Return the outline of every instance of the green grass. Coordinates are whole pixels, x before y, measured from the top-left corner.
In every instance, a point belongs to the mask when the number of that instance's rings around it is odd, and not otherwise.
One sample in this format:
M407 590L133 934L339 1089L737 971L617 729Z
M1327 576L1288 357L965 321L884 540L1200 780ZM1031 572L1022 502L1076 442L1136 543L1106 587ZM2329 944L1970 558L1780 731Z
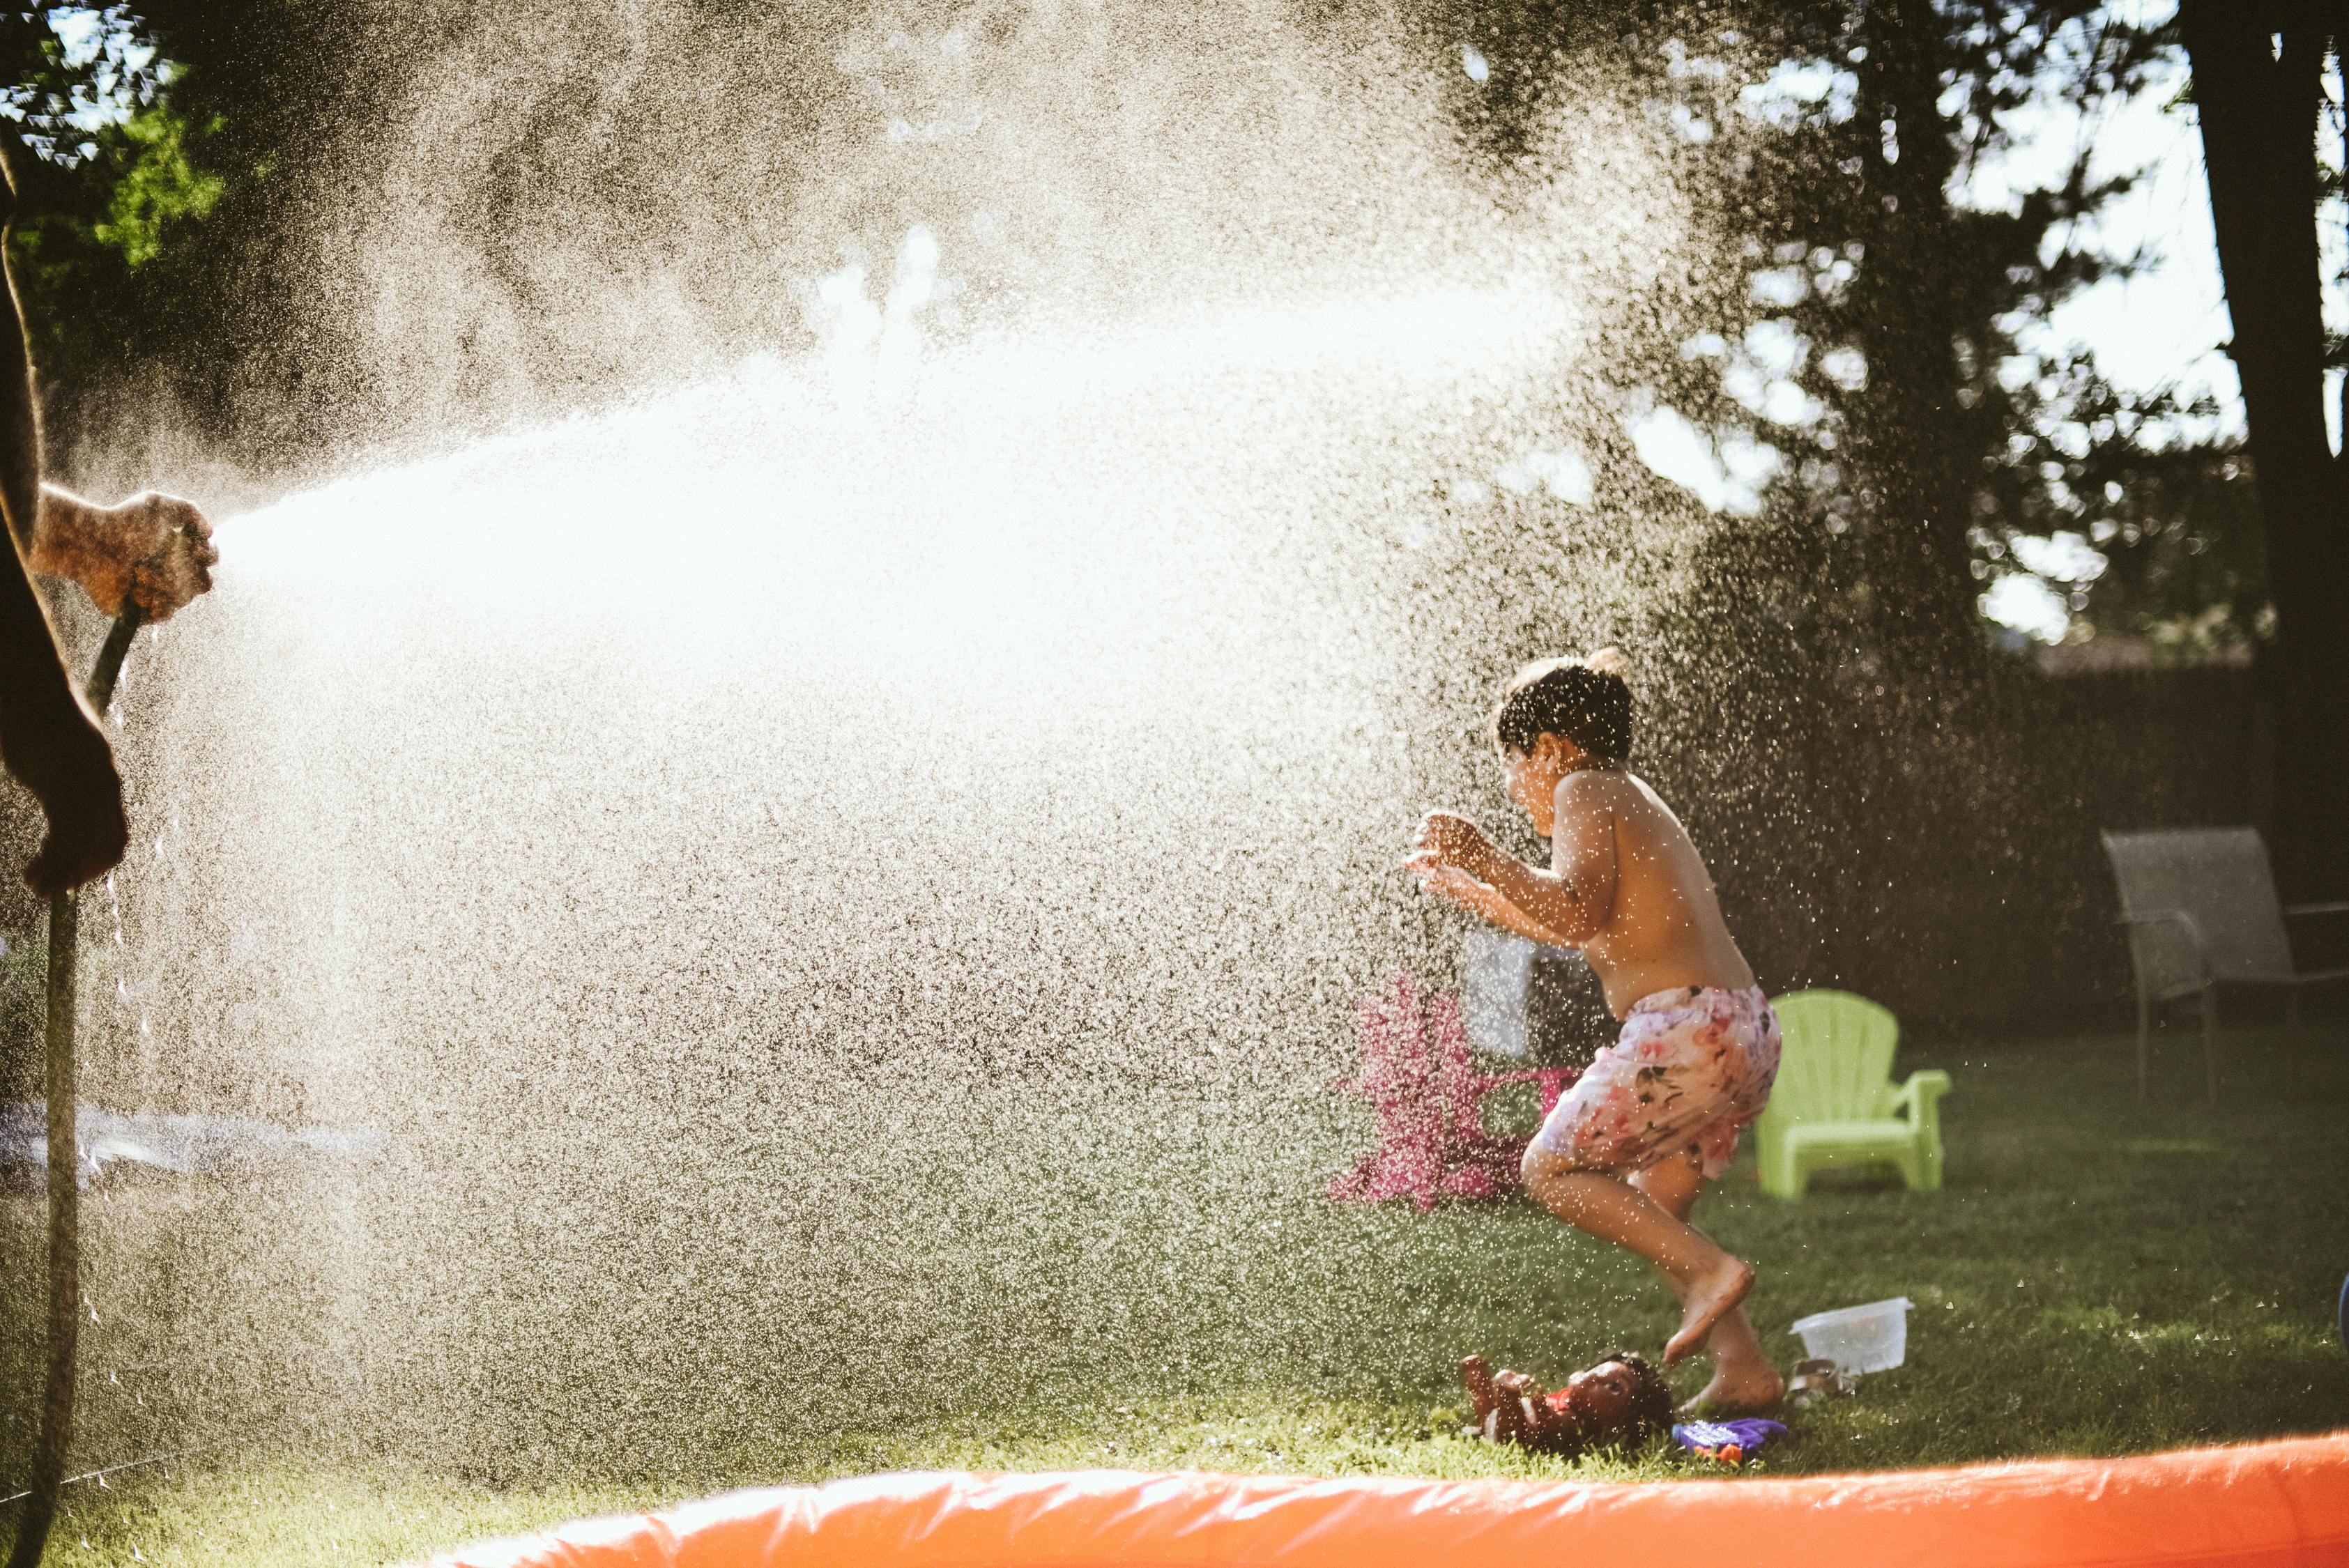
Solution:
M2333 1328L2333 1302L2349 1263L2349 1035L2332 1018L2298 1041L2265 1030L2231 1036L2226 1105L2206 1112L2186 1042L2175 1036L2150 1109L2134 1103L2126 1041L2111 1037L1992 1046L1957 1041L1919 1047L1910 1065L1949 1068L1958 1085L1946 1108L1950 1185L1938 1195L1828 1178L1800 1205L1768 1201L1752 1183L1750 1160L1699 1209L1709 1230L1760 1267L1754 1315L1773 1352L1793 1357L1787 1322L1819 1308L1902 1294L1915 1301L1906 1367L1863 1380L1857 1397L1801 1414L1795 1441L1754 1468L1764 1473L1891 1468L2039 1454L2111 1454L2332 1429L2349 1409L2349 1365ZM1314 1313L1257 1375L1202 1390L1100 1357L1047 1408L1007 1400L870 1430L756 1430L656 1464L574 1463L502 1480L466 1467L354 1458L342 1444L227 1449L74 1490L54 1562L274 1564L401 1561L454 1542L600 1511L650 1507L728 1486L905 1468L1187 1467L1267 1471L1663 1479L1704 1469L1661 1448L1570 1463L1463 1442L1449 1360L1468 1349L1553 1377L1611 1342L1660 1345L1671 1322L1666 1295L1629 1260L1603 1255L1523 1203L1438 1212L1335 1210L1292 1194L1287 1255L1371 1260L1364 1269L1304 1279L1294 1300L1248 1304L1264 1322ZM1332 1279L1354 1298L1332 1311Z

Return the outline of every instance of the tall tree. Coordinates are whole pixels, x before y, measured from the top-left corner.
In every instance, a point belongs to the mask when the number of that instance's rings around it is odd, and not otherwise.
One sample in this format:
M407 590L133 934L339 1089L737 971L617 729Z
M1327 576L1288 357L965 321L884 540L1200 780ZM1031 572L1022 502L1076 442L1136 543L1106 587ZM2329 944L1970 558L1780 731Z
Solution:
M1964 974L2038 974L2053 928L2011 917L2019 905L2097 934L2074 867L2094 857L2093 822L2057 817L2006 731L2016 684L1987 656L1974 595L2006 531L2044 517L2085 531L2107 520L2107 478L2163 458L2163 505L2199 486L2183 458L2128 448L2147 409L2114 407L2089 358L2034 354L2026 325L2126 263L2099 252L2091 219L2130 184L2080 157L2000 206L1968 200L1971 160L2005 152L2055 99L2084 109L2145 90L2169 41L2086 0L1752 4L1472 6L1454 23L1476 57L1457 91L1479 143L1533 181L1556 178L1555 127L1620 123L1592 106L1608 87L1631 104L1690 218L1687 254L1640 293L1595 311L1605 374L1685 419L1684 439L1709 440L1723 462L1759 451L1764 478L1711 514L1641 469L1605 418L1588 419L1597 511L1631 541L1624 603L1605 608L1589 513L1564 517L1535 536L1566 588L1503 639L1525 653L1619 635L1650 659L1642 696L1676 717L1681 756L1651 759L1729 852L1716 869L1751 951L1773 972L1900 997L1921 1012L1979 1009ZM1483 593L1507 535L1464 530L1464 579ZM1557 537L1587 543L1582 556L1559 557Z
M2230 317L2276 613L2273 666L2280 742L2274 796L2278 871L2289 895L2336 897L2349 892L2349 460L2331 449L2323 407L2327 352L2317 213L2322 191L2316 139L2327 60L2343 73L2341 12L2323 0L2184 0L2178 20L2191 59L2220 265Z

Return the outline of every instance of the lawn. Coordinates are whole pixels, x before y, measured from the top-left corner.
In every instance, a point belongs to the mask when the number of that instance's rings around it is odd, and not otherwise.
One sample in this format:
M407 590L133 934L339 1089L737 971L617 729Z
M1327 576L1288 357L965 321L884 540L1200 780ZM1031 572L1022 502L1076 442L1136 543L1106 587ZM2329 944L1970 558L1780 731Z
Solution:
M2204 1109L2189 1036L2171 1036L2149 1109L2136 1104L2124 1038L1920 1044L1903 1065L1948 1068L1958 1087L1945 1106L1949 1187L1938 1195L1827 1178L1799 1205L1763 1198L1745 1161L1699 1212L1717 1238L1760 1265L1754 1315L1774 1352L1796 1353L1785 1326L1799 1314L1892 1295L1914 1300L1907 1366L1864 1379L1856 1397L1800 1414L1795 1442L1752 1468L1772 1473L1887 1468L2044 1454L2114 1454L2331 1429L2349 1419L2349 1367L2333 1323L2349 1253L2349 1031L2333 1014L2296 1038L2276 1029L2231 1033L2224 1106ZM509 1469L443 1462L319 1433L233 1445L75 1489L57 1541L58 1563L291 1563L408 1560L457 1541L737 1485L911 1467L1031 1469L1103 1465L1313 1472L1669 1479L1703 1468L1664 1449L1569 1462L1475 1446L1456 1436L1463 1404L1449 1363L1466 1350L1554 1377L1616 1342L1653 1348L1672 1322L1663 1289L1522 1203L1439 1211L1330 1209L1299 1178L1277 1197L1278 1228L1237 1277L1274 1298L1227 1306L1273 1336L1255 1368L1221 1351L1188 1378L1145 1355L1122 1367L1113 1344L1071 1358L1045 1398L944 1399L926 1417L883 1400L884 1420L831 1419L736 1423L730 1436L645 1457L582 1446L571 1462ZM1326 1110L1330 1138L1296 1173L1362 1132L1334 1100ZM36 1211L11 1199L11 1251L26 1240Z

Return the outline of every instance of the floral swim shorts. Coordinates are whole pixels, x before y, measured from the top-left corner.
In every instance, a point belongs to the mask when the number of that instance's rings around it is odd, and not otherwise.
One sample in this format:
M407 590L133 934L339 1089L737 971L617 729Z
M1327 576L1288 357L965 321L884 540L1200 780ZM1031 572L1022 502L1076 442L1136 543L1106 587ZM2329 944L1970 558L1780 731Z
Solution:
M1681 987L1643 997L1630 1008L1617 1043L1602 1050L1571 1091L1556 1105L1533 1140L1533 1148L1568 1168L1629 1173L1685 1152L1711 1180L1726 1171L1734 1154L1742 1128L1762 1114L1779 1065L1781 1038L1777 1022L1762 990Z

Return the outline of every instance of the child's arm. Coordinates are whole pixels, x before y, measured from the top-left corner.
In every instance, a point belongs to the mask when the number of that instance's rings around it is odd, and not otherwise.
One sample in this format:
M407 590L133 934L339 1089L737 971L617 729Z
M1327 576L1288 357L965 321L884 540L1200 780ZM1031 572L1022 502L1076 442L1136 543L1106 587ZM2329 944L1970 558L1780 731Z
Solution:
M1547 946L1564 946L1572 944L1516 907L1494 887L1453 866L1413 864L1422 876L1423 887L1493 924L1519 936Z
M1500 902L1546 934L1534 939L1558 945L1580 946L1602 932L1612 918L1618 874L1612 805L1606 793L1609 781L1604 775L1571 775L1558 785L1553 841L1553 867L1547 872L1528 865L1495 847L1471 821L1449 813L1431 813L1422 827L1413 864L1424 871L1449 866L1492 888Z
M1560 934L1566 944L1579 946L1603 933L1612 919L1618 882L1614 810L1609 791L1616 780L1609 775L1577 774L1561 780L1556 796L1552 866L1547 872L1485 844L1491 863L1480 869L1504 897L1539 923Z

